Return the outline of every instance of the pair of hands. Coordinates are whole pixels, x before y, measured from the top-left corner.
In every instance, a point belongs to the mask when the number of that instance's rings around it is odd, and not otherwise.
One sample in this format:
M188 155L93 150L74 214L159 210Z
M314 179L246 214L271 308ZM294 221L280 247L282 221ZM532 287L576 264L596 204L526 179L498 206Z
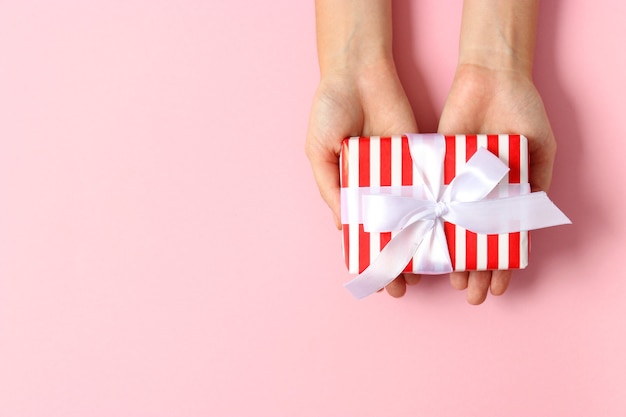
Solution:
M411 107L392 62L381 62L361 68L356 71L339 71L326 73L320 83L313 102L306 142L306 150L322 197L332 210L337 227L341 228L340 217L339 156L343 138L353 136L389 135L417 132L417 124ZM547 190L550 184L556 147L556 142L541 99L529 75L522 71L492 68L473 64L459 65L441 116L438 131L444 134L521 133L528 137L530 156L530 182L533 190ZM458 290L467 290L467 299L470 304L482 304L490 291L494 296L505 293L511 279L512 271L474 271L450 273L451 285ZM385 288L393 298L405 295L407 285L416 285L420 279L420 275L402 274Z

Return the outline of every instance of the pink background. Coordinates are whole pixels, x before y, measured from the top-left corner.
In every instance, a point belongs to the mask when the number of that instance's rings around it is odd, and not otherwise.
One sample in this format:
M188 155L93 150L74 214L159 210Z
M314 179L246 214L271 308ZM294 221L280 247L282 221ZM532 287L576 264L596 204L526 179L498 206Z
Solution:
M0 1L0 416L567 416L626 416L626 284L623 266L626 242L624 95L626 91L624 1L546 0L541 9L535 81L542 92L560 145L551 196L575 224L534 233L531 268L517 274L507 294L474 308L441 277L426 279L399 301L380 294L356 303L341 286L349 278L342 260L339 235L315 187L303 147L310 103L318 79L312 1L241 2L116 0ZM461 1L395 1L396 57L422 131L434 131L455 67Z

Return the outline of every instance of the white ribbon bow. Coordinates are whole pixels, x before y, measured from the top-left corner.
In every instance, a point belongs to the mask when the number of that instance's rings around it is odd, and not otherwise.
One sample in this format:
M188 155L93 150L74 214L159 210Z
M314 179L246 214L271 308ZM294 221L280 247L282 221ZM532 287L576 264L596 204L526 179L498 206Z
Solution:
M484 148L479 148L446 188L443 184L443 164L445 153L445 138L441 135L408 135L410 152L414 163L417 176L414 180L415 187L421 187L424 198L384 194L362 195L363 223L365 232L398 232L364 271L344 286L359 300L385 287L402 272L410 260L414 259L414 271L425 274L444 274L452 271L452 264L448 250L443 223L447 221L477 233L496 234L524 231L571 223L569 219L552 203L544 192L538 192L502 198L486 198L506 175L509 169L500 159Z

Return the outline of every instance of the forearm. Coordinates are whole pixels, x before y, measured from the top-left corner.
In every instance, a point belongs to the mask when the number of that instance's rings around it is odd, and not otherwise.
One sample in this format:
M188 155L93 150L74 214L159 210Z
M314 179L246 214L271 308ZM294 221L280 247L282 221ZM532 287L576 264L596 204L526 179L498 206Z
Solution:
M392 65L393 61L392 54L391 0L316 0L316 13L318 56L322 77L329 72L338 71L352 71L356 69L384 65Z
M531 77L535 43L535 37L539 0L464 0L459 53L459 64L477 65L499 70L510 70Z

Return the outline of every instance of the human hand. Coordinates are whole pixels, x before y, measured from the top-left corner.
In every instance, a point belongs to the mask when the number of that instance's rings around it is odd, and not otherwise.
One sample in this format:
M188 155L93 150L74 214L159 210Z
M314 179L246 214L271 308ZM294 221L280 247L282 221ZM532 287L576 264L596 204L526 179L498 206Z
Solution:
M306 152L322 197L332 211L337 227L341 229L340 212L339 161L342 140L346 137L355 136L384 136L417 131L417 125L410 105L401 84L392 61L382 60L378 62L355 68L328 71L323 75L313 101L306 141ZM420 275L403 274L386 286L387 292L394 297L400 297L406 293L406 285L413 285L419 283Z
M513 133L525 134L529 142L530 164L529 180L533 191L540 190L547 191L551 182L553 163L556 151L556 142L540 96L527 72L481 66L474 64L463 64L458 68L440 120L439 132L444 134ZM489 289L493 295L502 295L506 290L512 277L512 271L476 271L450 273L451 286L459 290L467 289L467 299L470 304L480 304L486 299Z
M352 136L386 136L417 131L415 119L410 105L398 77L392 55L392 23L391 0L316 0L316 28L321 80L313 101L306 141L306 150L322 197L332 210L337 227L341 228L340 211L339 160L342 139ZM386 288L389 294L395 297L403 296L407 286L419 282L419 275L403 274L390 283Z
M459 62L453 83L443 110L438 129L440 133L449 134L507 133L522 134L529 140L530 165L529 180L532 189L547 191L551 181L556 142L540 96L532 82L532 71L539 0L530 0L522 2L515 0L464 0L459 51ZM467 299L470 304L482 304L490 290L493 295L501 295L506 291L511 279L512 271L474 271L451 273L450 278L453 287L460 290L467 289Z

